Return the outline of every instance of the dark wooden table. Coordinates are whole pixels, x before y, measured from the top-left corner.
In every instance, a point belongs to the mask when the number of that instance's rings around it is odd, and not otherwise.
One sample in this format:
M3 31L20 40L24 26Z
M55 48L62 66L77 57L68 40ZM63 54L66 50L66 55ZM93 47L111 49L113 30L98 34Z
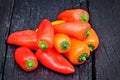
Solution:
M120 0L0 0L0 80L120 80ZM90 22L92 26L96 31L98 35L100 40L100 44L98 49L92 53L92 54L85 64L77 66L75 66L76 70L77 71L73 74L69 75L63 75L52 71L46 68L39 63L39 65L38 69L33 72L28 73L28 72L23 71L16 63L14 59L14 52L16 48L16 46L10 45L7 44L6 41L9 34L13 32L25 29L36 29L38 24L42 19L47 18L51 20L51 21L56 19L57 14L67 9L73 9L75 8L82 8L87 10L90 14Z

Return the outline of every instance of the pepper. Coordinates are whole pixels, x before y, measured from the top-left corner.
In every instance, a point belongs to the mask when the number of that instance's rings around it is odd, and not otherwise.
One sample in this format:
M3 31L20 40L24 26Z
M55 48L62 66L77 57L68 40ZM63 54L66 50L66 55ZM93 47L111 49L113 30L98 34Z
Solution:
M50 69L57 72L64 74L70 74L74 72L75 72L75 70L71 63L68 62L70 61L68 61L59 53L53 48L49 49L45 51L38 49L40 50L37 50L36 54L34 55L36 55L38 59L41 63L42 64L49 69Z
M65 23L65 21L63 20L56 20L51 22L53 26L54 25L62 23ZM37 32L38 30L39 29L34 30Z
M83 64L87 59L90 55L90 51L88 46L83 42L77 39L73 38L71 38L71 47L69 51L70 52L68 52L64 54L68 59L71 63L76 65Z
M56 49L59 53L65 53L69 51L71 46L71 41L69 37L70 36L64 35L66 34L62 34L58 33L60 34L55 34L54 41L54 45Z
M52 25L61 24L61 23L65 23L65 20L55 20L57 21L52 21Z
M58 13L57 19L62 20L64 20L68 22L78 21L83 22L88 22L89 20L89 15L87 11L82 9L73 9L69 10L66 10L62 12L59 14Z
M37 50L38 48L36 45L37 38L36 34L37 35L35 31L33 30L22 30L24 31L20 31L14 32L8 36L7 43L16 45L30 48L30 49Z
M15 50L15 55L14 53L15 57L14 55L15 59L15 60L17 63L23 70L28 71L32 71L36 69L37 69L38 65L38 63L37 58L34 54L29 48L24 47L20 47Z
M94 29L91 28L91 30L90 34L86 39L86 40L82 42L85 42L89 47L91 52L98 48L99 43L99 39L97 34Z
M39 25L38 27L37 36L37 46L42 50L46 50L53 47L54 41L54 30L51 23L48 19L44 19Z
M91 25L89 23L85 22L66 22L64 23L53 25L55 33L63 33L68 35L69 36L74 37L81 40L84 40L89 36L90 32Z

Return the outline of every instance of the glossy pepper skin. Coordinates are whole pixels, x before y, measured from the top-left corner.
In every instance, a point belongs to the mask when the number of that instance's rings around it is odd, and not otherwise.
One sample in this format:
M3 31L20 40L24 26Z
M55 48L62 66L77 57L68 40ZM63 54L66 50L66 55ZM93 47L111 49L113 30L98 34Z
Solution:
M65 23L65 20L54 20L56 21L52 21L51 24L54 25L62 23ZM39 29L34 30L37 32L38 30Z
M41 20L43 21L39 24L37 34L37 46L42 50L46 50L53 47L54 41L54 30L51 23L48 19L43 19L45 20Z
M74 37L80 40L84 40L89 36L90 32L91 25L89 23L85 22L64 22L66 23L56 24L58 25L53 25L55 33L63 33L68 35L69 36Z
M62 34L59 33L57 34L55 34L54 39L54 46L56 50L60 53L65 53L69 51L71 46L71 41L69 37L69 36L66 35L61 33Z
M7 40L7 43L20 46L27 47L31 49L36 50L39 48L36 46L37 36L36 32L32 30L24 30L22 31L12 32L14 33L10 34Z
M91 52L98 48L99 43L99 39L97 34L94 29L91 28L90 34L86 39L86 40L82 42L85 42L89 47Z
M15 60L20 67L24 70L30 72L28 71L32 71L36 69L37 69L38 65L38 63L37 58L34 54L29 48L24 47L20 47L15 50L15 55L14 53Z
M37 50L37 51L35 55L36 55L41 64L42 64L49 69L53 70L54 71L64 74L70 74L74 72L75 72L75 70L71 63L70 63L59 53L53 48L50 49L45 51L39 50L41 49Z
M65 23L65 20L54 20L56 21L52 21L52 25L61 24L61 23Z
M74 38L71 38L71 47L70 51L65 54L64 55L68 58L71 63L76 65L83 64L90 55L90 51L88 46L86 44L79 40Z
M68 22L80 21L81 22L88 22L89 20L89 15L87 11L82 9L73 9L69 10L66 10L62 12L59 14L58 13L57 19L60 20L64 20Z

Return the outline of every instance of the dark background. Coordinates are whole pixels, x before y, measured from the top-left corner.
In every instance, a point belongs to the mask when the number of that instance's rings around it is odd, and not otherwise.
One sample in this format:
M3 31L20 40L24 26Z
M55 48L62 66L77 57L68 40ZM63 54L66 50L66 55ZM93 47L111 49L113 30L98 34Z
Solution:
M120 80L120 29L120 0L0 0L0 80ZM16 48L16 46L10 45L7 44L6 41L9 34L16 31L27 29L36 29L38 24L42 19L47 18L51 20L51 21L56 20L56 16L61 12L64 10L69 9L73 9L75 8L81 8L87 10L90 14L90 23L97 33L99 37L100 41L100 44L98 49L92 53L92 54L85 64L79 65L80 66L75 66L76 70L77 71L73 74L69 75L63 75L52 71L46 68L39 63L39 65L38 69L33 72L28 73L28 72L23 71L16 63L14 59L14 52Z

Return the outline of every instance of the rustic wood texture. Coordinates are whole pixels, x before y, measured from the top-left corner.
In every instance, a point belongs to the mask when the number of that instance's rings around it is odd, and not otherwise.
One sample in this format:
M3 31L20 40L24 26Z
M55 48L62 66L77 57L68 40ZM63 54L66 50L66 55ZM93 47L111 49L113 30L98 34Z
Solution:
M104 0L0 0L0 80L114 80L120 80L120 68L119 70L120 64L120 53L119 55L120 49L120 42L119 44L120 38L120 17L119 19L120 13L120 0L108 0L110 1ZM38 69L32 72L26 72L21 69L17 64L14 59L14 53L15 49L19 46L9 45L6 43L8 35L12 33L13 32L26 29L30 29L35 30L42 19L47 18L51 20L51 21L56 20L56 16L61 12L64 10L69 9L74 9L77 8L82 8L86 10L90 13L90 22L93 28L94 28L98 35L100 40L100 44L98 49L92 53L92 54L85 64L79 65L80 66L75 66L76 72L73 74L69 75L65 75L57 73L46 68L41 64L39 62L39 66Z
M6 20L9 20L10 22L7 28L8 28L6 35L7 35L3 40L11 33L17 31L27 29L36 29L37 27L37 26L42 19L47 18L51 20L51 21L56 20L56 18L57 14L63 11L63 10L77 8L82 8L87 10L86 0L64 0L58 1L54 0L50 1L52 0L14 0L12 4L14 5L12 6L6 6L9 7L12 9L12 13L7 13L10 14L6 16L4 17L9 17L9 15L11 15L11 18ZM92 57L90 57L88 61L84 64L79 66L75 66L76 70L77 71L73 74L69 75L65 75L54 72L46 68L39 63L39 65L38 69L33 72L28 73L28 72L23 71L17 64L14 59L14 52L17 47L18 46L10 45L6 44L8 43L3 43L5 50L4 55L6 55L7 56L2 59L3 61L4 66L0 69L4 71L0 73L2 74L2 80L92 80ZM3 29L5 28L2 25ZM1 33L5 34L4 32ZM10 2L9 3L10 5ZM5 26L6 28L6 25Z
M9 27L11 23L12 12L13 4L13 0L5 1L7 0L0 0L0 80L2 80L4 75L3 76L4 72L5 62L7 58L6 57L7 47L8 45L6 43L6 39L9 33Z
M94 29L95 29L99 36L100 40L100 44L98 50L95 51L95 68L94 72L95 74L96 80L120 80L120 41L120 16L120 0L89 0L89 10L91 18L91 21L90 21Z

